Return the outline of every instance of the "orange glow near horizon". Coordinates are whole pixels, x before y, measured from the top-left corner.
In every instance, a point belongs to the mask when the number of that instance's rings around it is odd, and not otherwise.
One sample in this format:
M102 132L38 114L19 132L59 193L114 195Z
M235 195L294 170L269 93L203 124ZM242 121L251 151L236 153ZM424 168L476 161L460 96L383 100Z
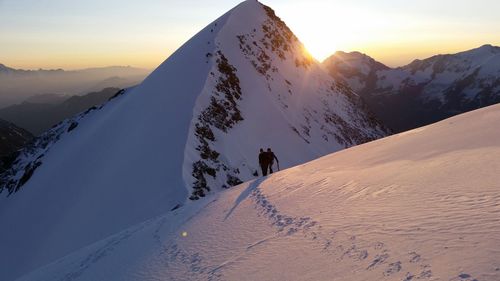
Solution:
M223 0L204 5L191 5L182 0L154 1L145 0L140 3L124 3L117 0L101 1L94 0L82 1L0 1L0 43L2 47L0 62L10 67L27 69L50 68L74 69L115 65L127 65L150 69L155 68L185 42L213 20L238 4L242 0ZM391 67L404 65L415 59L422 59L441 53L454 53L478 47L485 44L500 45L500 19L496 13L500 7L500 2L491 0L480 0L475 6L464 0L419 1L409 2L390 0L372 1L322 0L261 0L264 4L273 8L312 54L320 62L337 51L360 51ZM116 11L110 14L105 11Z
M436 4L433 10L426 5L422 7L415 3L407 4L396 1L366 2L363 6L351 1L336 1L318 1L313 5L308 1L293 1L281 7L276 7L276 12L287 24L316 59L320 62L332 55L337 51L343 51L347 52L356 51L362 52L391 67L401 66L407 64L416 59L424 59L439 54L455 53L479 47L485 44L500 45L500 26L498 18L485 6L481 8L473 7L459 1L453 2L455 11L446 13L438 13L440 8L448 7L447 0ZM471 9L481 9L484 15L482 19L471 23ZM294 16L300 11L300 17Z

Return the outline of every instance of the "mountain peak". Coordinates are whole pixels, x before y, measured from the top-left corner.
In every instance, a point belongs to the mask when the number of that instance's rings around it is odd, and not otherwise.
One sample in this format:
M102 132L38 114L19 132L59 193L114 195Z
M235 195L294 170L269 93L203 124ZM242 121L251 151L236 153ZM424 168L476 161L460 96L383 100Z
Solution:
M469 54L477 56L493 54L497 54L500 53L500 47L494 46L490 44L486 44L474 49L459 53L460 54Z
M365 54L358 51L348 52L340 51L337 51L323 62L324 66L332 63L337 64L341 64L352 65L355 67L359 67L360 64L366 64L370 65L378 70L383 69L390 69L388 67L369 56Z
M0 242L0 248L5 250L7 242L15 253L1 250L0 263L16 264L16 268L1 267L0 275L12 280L20 274L131 225L177 208L189 199L196 200L239 184L264 174L258 162L259 149L270 148L276 152L282 170L336 151L385 136L387 132L368 112L360 98L348 87L332 78L305 50L303 45L271 8L251 0L240 4L204 28L172 54L137 87L122 92L102 108L94 108L62 122L39 138L31 148L24 150L8 172L0 176L0 180L9 192L22 191L19 201L0 198L3 212L0 216L0 224L13 227ZM39 257L28 251L18 252L21 245L26 249L38 249ZM41 198L33 207L26 198ZM24 223L42 217L35 226ZM67 241L62 247L54 247L62 240ZM96 217L103 223L95 226ZM78 235L69 232L78 229Z
M349 84L358 93L365 85L363 81L372 74L381 70L388 70L390 68L367 55L357 51L351 52L337 51L331 56L323 61L322 65L326 68L332 77Z

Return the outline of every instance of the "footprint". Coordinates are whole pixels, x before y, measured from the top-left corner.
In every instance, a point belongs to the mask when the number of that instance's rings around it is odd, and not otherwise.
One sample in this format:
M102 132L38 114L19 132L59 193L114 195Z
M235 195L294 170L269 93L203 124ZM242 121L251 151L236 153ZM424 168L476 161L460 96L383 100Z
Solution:
M367 268L369 270L370 270L385 262L389 257L389 255L385 253L384 254L378 255L375 258L372 262Z
M417 263L421 261L421 256L415 252L411 252L409 253L410 257L409 262L412 263Z
M375 250L379 250L383 248L384 247L384 243L380 242L376 242L378 243L375 243L374 248Z
M413 279L415 276L409 272L408 271L404 279L402 280L404 281L408 281L413 280Z
M366 259L368 256L368 251L366 250L361 250L359 249L354 245L346 251L344 253L342 256L342 259L347 256L348 257L354 260L359 261Z
M328 249L331 245L332 241L329 239L327 239L324 244L323 250L328 250Z
M402 268L401 262L399 261L397 261L397 262L389 264L387 268L384 273L384 276L389 276L400 271Z
M462 273L457 276L449 280L452 281L478 281L478 280L474 278L469 274L465 273Z
M432 271L430 269L426 269L420 273L419 278L420 279L427 278L431 278L432 276Z
M298 230L299 229L295 228L291 227L293 228L289 228L286 235L289 236L295 234Z

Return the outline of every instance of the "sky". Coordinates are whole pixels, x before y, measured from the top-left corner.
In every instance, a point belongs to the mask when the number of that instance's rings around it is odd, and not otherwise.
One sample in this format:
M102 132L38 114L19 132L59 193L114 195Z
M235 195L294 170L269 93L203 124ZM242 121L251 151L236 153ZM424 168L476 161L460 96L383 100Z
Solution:
M0 62L10 67L27 69L48 68L73 69L114 65L128 65L146 68L155 68L186 41L200 30L241 1L237 0L69 0L0 0ZM411 1L389 0L263 0L261 2L272 7L306 46L312 55L321 61L338 50L347 51L361 51L390 66L399 66L440 53L453 53L474 48L486 44L500 45L500 0L425 0Z

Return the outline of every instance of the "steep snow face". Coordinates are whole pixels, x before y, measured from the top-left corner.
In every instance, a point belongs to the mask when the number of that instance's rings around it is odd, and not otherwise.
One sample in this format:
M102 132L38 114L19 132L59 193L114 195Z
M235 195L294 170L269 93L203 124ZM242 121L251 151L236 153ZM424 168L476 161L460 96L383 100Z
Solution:
M500 102L500 48L489 45L485 45L479 48L452 55L439 55L423 60L417 60L406 66L394 69L379 69L366 62L351 65L354 70L347 71L343 68L335 67L331 62L339 61L342 57L335 56L324 64L333 76L344 81L358 91L381 121L396 131L403 131L438 121L456 114L468 111ZM366 68L370 69L370 75L364 75ZM356 57L356 52L349 55Z
M448 119L438 123L338 152L308 163L236 187L213 196L199 204L191 204L135 226L85 248L25 276L19 280L129 280L342 280L351 281L374 280L450 280L455 281L500 280L500 207L500 131L494 130L500 121L500 104Z
M0 276L11 279L129 226L159 215L184 204L187 198L195 199L253 178L257 167L258 148L272 147L279 159L281 168L286 168L344 148L385 136L384 129L368 115L359 97L343 84L335 82L304 50L301 43L271 9L252 0L244 2L205 28L172 55L138 86L123 92L103 107L92 109L58 125L37 139L32 146L24 150L6 173L0 175L4 192L0 200L0 225L9 226L10 232L0 232L0 265Z
M282 167L290 167L343 148L375 139L383 135L383 129L366 113L359 97L347 87L332 80L306 52L303 46L283 22L268 8L255 1L246 1L233 11L227 22L214 39L215 50L205 54L207 60L212 66L202 91L197 100L189 134L184 161L184 178L188 186L194 187L192 198L196 199L212 188L233 186L251 178L258 171L257 156L259 148L273 147L278 156ZM210 27L215 29L221 23L215 22Z

